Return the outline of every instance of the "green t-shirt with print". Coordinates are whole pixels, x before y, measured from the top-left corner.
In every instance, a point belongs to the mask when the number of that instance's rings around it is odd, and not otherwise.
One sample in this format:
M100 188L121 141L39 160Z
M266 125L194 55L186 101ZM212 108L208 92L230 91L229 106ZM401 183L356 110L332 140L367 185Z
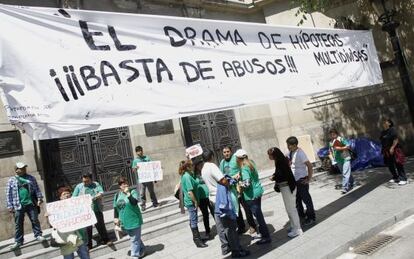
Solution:
M125 193L119 192L114 199L113 207L118 211L119 219L121 222L122 228L128 230L134 229L140 227L143 223L142 215L138 204L134 205L130 203L129 199ZM138 192L133 188L130 192L132 197L138 200Z
M185 172L181 177L181 188L184 198L184 206L187 207L194 206L193 202L189 194L187 193L190 191L192 191L198 201L197 195L197 191L198 185L192 174L193 173Z
M144 155L145 156L139 157L139 156L134 159L132 163L132 167L131 165L132 168L136 168L137 164L137 163L146 162L150 162L151 160L152 159L148 156Z
M16 178L18 181L18 191L20 204L23 206L29 205L33 205L33 202L31 198L30 189L29 187L30 181L28 180L23 176L16 176Z
M237 158L233 154L229 161L226 161L224 158L220 163L220 170L221 170L223 174L231 176L233 176L239 173L240 169L237 164Z
M72 195L74 197L76 197L80 195L87 195L87 194L91 195L91 196L93 200L92 204L92 208L94 212L102 212L103 210L102 198L97 199L93 199L94 197L100 193L104 193L103 188L98 182L92 182L91 184L86 186L82 183L81 183L76 186Z
M351 160L351 158L350 154L348 150L342 150L342 151L334 149L333 146L349 146L350 144L348 140L340 136L337 137L337 138L329 143L329 147L335 160L335 162L343 164L346 161Z
M255 167L253 167L253 171L250 167L246 165L244 166L243 166L241 170L242 174L242 180L244 181L249 179L250 181L250 186L246 188L243 189L243 193L245 201L246 200L252 200L262 196L264 190L259 180L258 172L257 171Z

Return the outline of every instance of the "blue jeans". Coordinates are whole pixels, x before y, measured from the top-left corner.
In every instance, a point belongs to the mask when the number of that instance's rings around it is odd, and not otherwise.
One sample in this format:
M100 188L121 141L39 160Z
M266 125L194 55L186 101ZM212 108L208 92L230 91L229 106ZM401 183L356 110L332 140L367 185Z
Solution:
M259 227L259 232L262 236L262 238L266 238L264 239L270 238L269 232L261 209L261 196L253 200L245 200L246 204L248 205L250 210L256 219L258 223Z
M38 214L37 207L33 205L27 205L22 207L20 210L16 210L14 214L15 218L15 242L21 244L23 244L24 240L24 218L26 213L27 213L32 224L32 227L34 234L35 237L42 236L42 233L40 223L38 218Z
M89 253L87 245L87 241L77 248L77 253L80 259L90 259ZM74 259L74 253L71 254L62 256L65 259Z
M145 247L141 239L141 227L138 227L138 228L127 230L126 231L130 237L131 239L131 257L137 257L141 256L145 248Z
M342 163L338 162L337 165L343 177L342 180L342 186L343 190L348 191L352 189L353 187L354 180L351 171L351 162L350 160L346 160Z
M189 214L190 228L193 229L198 227L198 223L197 208L194 206L188 206L187 209Z

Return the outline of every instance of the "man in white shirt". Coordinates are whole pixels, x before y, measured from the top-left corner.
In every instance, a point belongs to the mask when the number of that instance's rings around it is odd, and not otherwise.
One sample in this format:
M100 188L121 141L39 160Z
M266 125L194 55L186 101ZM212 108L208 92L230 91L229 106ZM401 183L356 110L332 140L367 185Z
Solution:
M240 245L239 238L236 231L237 225L236 220L233 220L228 217L221 217L215 214L215 218L217 231L221 244L222 256L232 252L232 257L244 257L249 255L251 253L248 251L243 249ZM212 163L214 154L212 151L207 149L203 153L203 157L204 163L203 167L201 171L202 177L209 190L209 198L215 208L216 199L217 187L218 183L219 184L227 186L229 184L227 180L216 164Z
M291 169L295 178L296 182L297 189L296 200L296 207L298 211L299 216L305 219L302 225L310 225L315 223L316 219L313 203L312 199L309 192L309 183L312 177L313 172L313 168L305 153L302 149L298 147L298 140L295 136L291 136L286 140L287 146L290 151L288 157L291 163ZM306 214L305 211L302 202L306 204Z

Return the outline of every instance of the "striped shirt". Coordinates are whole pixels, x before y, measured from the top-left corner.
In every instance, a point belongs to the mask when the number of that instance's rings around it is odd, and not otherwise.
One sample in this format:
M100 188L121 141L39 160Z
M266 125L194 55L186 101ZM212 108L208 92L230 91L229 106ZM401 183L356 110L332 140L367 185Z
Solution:
M18 181L16 177L11 177L8 181L7 183L6 192L7 208L9 209L20 210L22 207L19 198ZM38 198L36 199L43 199L43 196L40 190L36 180L33 176L26 174L26 178L29 182L29 193Z

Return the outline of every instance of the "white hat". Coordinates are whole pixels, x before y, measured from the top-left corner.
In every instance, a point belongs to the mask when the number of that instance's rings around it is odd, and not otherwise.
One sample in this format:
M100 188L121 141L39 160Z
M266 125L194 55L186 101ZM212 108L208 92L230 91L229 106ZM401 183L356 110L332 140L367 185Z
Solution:
M23 162L17 162L15 165L17 169L21 169L27 167L27 164Z
M234 155L238 158L243 158L247 157L247 153L246 151L242 149L238 149L235 153Z

